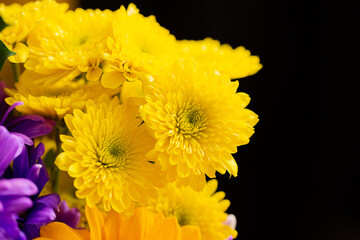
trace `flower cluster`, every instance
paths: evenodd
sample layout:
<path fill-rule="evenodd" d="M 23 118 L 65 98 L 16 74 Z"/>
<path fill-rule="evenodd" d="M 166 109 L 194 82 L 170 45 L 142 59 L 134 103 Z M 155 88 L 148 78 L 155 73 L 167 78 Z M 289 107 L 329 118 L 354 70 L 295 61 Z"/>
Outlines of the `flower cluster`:
<path fill-rule="evenodd" d="M 143 16 L 133 3 L 115 10 L 83 9 L 68 10 L 68 5 L 51 0 L 40 0 L 24 4 L 0 5 L 0 59 L 8 59 L 14 67 L 14 88 L 0 81 L 0 239 L 139 239 L 187 239 L 220 240 L 237 238 L 234 216 L 225 212 L 230 204 L 222 191 L 217 192 L 216 172 L 237 177 L 238 167 L 233 155 L 239 146 L 247 144 L 254 131 L 259 116 L 247 108 L 251 98 L 245 93 L 238 92 L 239 84 L 237 79 L 254 74 L 262 68 L 259 59 L 242 46 L 235 48 L 210 38 L 199 40 L 180 40 L 159 24 L 154 16 Z"/>

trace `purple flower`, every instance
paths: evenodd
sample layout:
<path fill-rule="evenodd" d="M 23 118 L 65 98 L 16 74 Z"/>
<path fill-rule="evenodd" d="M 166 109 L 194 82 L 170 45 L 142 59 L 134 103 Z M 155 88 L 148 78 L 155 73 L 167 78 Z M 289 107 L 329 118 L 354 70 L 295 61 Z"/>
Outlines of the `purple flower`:
<path fill-rule="evenodd" d="M 8 166 L 0 178 L 1 183 L 0 188 L 0 236 L 3 235 L 5 240 L 5 232 L 13 239 L 32 239 L 39 236 L 40 227 L 49 223 L 55 220 L 60 202 L 60 198 L 58 194 L 51 194 L 39 197 L 39 195 L 49 178 L 48 174 L 41 158 L 44 152 L 44 146 L 41 142 L 36 148 L 29 146 L 23 147 L 20 154 L 13 160 L 13 167 Z M 22 192 L 32 187 L 33 191 Z M 28 188 L 23 186 L 29 184 Z M 8 183 L 12 181 L 12 185 Z"/>
<path fill-rule="evenodd" d="M 49 223 L 55 219 L 60 201 L 59 195 L 55 194 L 50 194 L 45 196 L 39 197 L 39 195 L 49 178 L 48 174 L 41 158 L 44 152 L 44 146 L 41 142 L 36 148 L 34 148 L 32 139 L 36 137 L 50 133 L 55 125 L 53 121 L 45 119 L 37 115 L 11 116 L 10 113 L 15 107 L 24 104 L 20 101 L 10 106 L 6 104 L 4 100 L 7 96 L 3 90 L 6 86 L 4 82 L 0 81 L 0 239 L 32 239 L 39 236 L 39 231 L 40 227 Z M 13 160 L 13 167 L 9 166 Z"/>
<path fill-rule="evenodd" d="M 72 208 L 70 209 L 66 201 L 64 200 L 60 203 L 59 210 L 56 215 L 57 215 L 55 221 L 63 222 L 64 223 L 73 228 L 76 228 L 80 221 L 81 215 L 80 211 L 76 208 Z"/>
<path fill-rule="evenodd" d="M 31 207 L 33 204 L 32 200 L 29 196 L 36 194 L 38 190 L 35 184 L 31 181 L 27 179 L 17 178 L 11 179 L 0 179 L 0 239 L 18 239 L 25 240 L 26 238 L 25 234 L 20 231 L 17 220 L 19 214 Z"/>
<path fill-rule="evenodd" d="M 41 142 L 36 148 L 29 146 L 23 149 L 22 153 L 18 157 L 13 160 L 13 172 L 12 170 L 13 177 L 27 179 L 34 183 L 38 190 L 31 198 L 33 205 L 17 219 L 21 230 L 24 232 L 28 239 L 39 237 L 39 233 L 40 227 L 45 225 L 55 220 L 60 202 L 60 198 L 58 194 L 53 193 L 45 196 L 38 197 L 43 188 L 49 179 L 49 176 L 41 158 L 45 150 L 44 146 Z M 8 174 L 9 177 L 12 174 Z"/>

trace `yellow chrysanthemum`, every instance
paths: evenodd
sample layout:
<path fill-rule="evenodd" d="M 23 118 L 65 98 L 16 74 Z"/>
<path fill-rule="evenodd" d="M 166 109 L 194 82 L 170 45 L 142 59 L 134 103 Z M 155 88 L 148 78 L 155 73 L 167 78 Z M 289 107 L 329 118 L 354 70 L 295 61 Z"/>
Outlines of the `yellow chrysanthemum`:
<path fill-rule="evenodd" d="M 225 213 L 231 202 L 225 198 L 225 192 L 216 192 L 217 186 L 217 181 L 214 179 L 209 181 L 201 192 L 197 192 L 189 187 L 185 187 L 183 186 L 178 188 L 173 184 L 168 184 L 165 188 L 160 189 L 158 198 L 151 201 L 149 208 L 158 213 L 162 213 L 167 217 L 175 216 L 180 226 L 197 226 L 200 228 L 201 234 L 203 240 L 221 240 L 228 239 L 231 234 L 234 239 L 237 235 L 237 232 L 228 225 L 223 224 L 227 218 L 227 214 Z"/>
<path fill-rule="evenodd" d="M 209 38 L 205 38 L 207 39 L 197 41 L 195 40 L 184 40 L 178 41 L 181 49 L 185 56 L 189 57 L 194 58 L 198 65 L 207 71 L 212 72 L 216 70 L 222 74 L 228 74 L 232 79 L 241 78 L 254 74 L 259 71 L 263 67 L 260 63 L 259 57 L 251 55 L 250 51 L 241 46 L 234 49 L 228 44 L 223 44 L 221 45 L 219 41 Z"/>
<path fill-rule="evenodd" d="M 62 170 L 67 171 L 70 176 L 75 178 L 74 185 L 77 189 L 76 196 L 80 198 L 85 198 L 87 203 L 91 207 L 98 203 L 108 212 L 110 209 L 132 215 L 135 204 L 140 205 L 147 203 L 149 196 L 156 194 L 156 186 L 161 185 L 160 170 L 144 156 L 154 146 L 154 140 L 148 133 L 145 126 L 141 124 L 142 120 L 136 116 L 135 108 L 128 101 L 126 105 L 120 105 L 117 97 L 111 100 L 104 94 L 96 104 L 91 100 L 86 103 L 86 113 L 79 110 L 74 110 L 73 115 L 66 115 L 64 119 L 67 126 L 73 136 L 61 135 L 63 152 L 56 159 L 55 164 Z"/>
<path fill-rule="evenodd" d="M 5 89 L 9 96 L 5 101 L 10 105 L 21 100 L 24 104 L 15 108 L 19 111 L 25 114 L 36 114 L 55 119 L 62 119 L 65 114 L 71 114 L 74 109 L 83 109 L 88 99 L 96 100 L 104 93 L 111 95 L 118 93 L 119 90 L 104 89 L 99 82 L 92 82 L 86 83 L 82 80 L 75 82 L 66 83 L 64 82 L 59 82 L 50 86 L 40 84 L 36 84 L 21 77 L 19 82 L 15 84 L 15 89 Z"/>
<path fill-rule="evenodd" d="M 101 56 L 104 51 L 106 44 L 105 40 L 111 25 L 113 17 L 113 12 L 109 10 L 102 11 L 98 9 L 94 10 L 90 9 L 85 10 L 80 8 L 73 11 L 69 11 L 62 15 L 39 23 L 29 34 L 27 42 L 30 52 L 28 61 L 25 64 L 26 71 L 31 71 L 32 74 L 27 74 L 23 77 L 28 81 L 49 85 L 55 83 L 60 80 L 63 81 L 70 81 L 82 73 L 86 74 L 86 79 L 92 81 L 98 81 L 103 71 L 100 66 L 102 60 Z"/>
<path fill-rule="evenodd" d="M 92 208 L 86 207 L 86 216 L 89 223 L 90 233 L 86 230 L 73 229 L 62 223 L 54 222 L 42 227 L 40 231 L 40 238 L 36 238 L 35 240 L 63 240 L 67 239 L 76 240 L 83 240 L 87 239 L 92 240 L 124 240 L 126 239 L 137 240 L 201 240 L 199 228 L 192 226 L 180 227 L 175 217 L 165 217 L 161 214 L 156 214 L 145 208 L 137 208 L 132 216 L 128 218 L 122 216 L 114 211 L 112 211 L 107 215 L 99 211 L 96 207 Z"/>
<path fill-rule="evenodd" d="M 188 62 L 174 65 L 172 73 L 166 76 L 155 78 L 155 81 L 145 84 L 145 99 L 147 103 L 141 107 L 140 113 L 146 124 L 152 131 L 157 141 L 155 148 L 148 154 L 156 154 L 157 162 L 167 174 L 167 181 L 175 181 L 179 184 L 190 185 L 199 192 L 205 184 L 205 174 L 212 178 L 216 176 L 214 172 L 218 171 L 223 174 L 228 170 L 232 175 L 237 176 L 237 164 L 232 155 L 237 152 L 237 146 L 247 144 L 250 137 L 254 132 L 253 126 L 257 123 L 258 119 L 256 114 L 245 108 L 251 99 L 244 93 L 236 93 L 238 86 L 238 81 L 231 82 L 229 78 L 218 74 L 199 71 L 194 65 Z"/>
<path fill-rule="evenodd" d="M 127 79 L 128 81 L 143 80 L 148 76 L 163 70 L 171 61 L 173 52 L 178 51 L 175 37 L 170 34 L 168 30 L 160 26 L 153 15 L 145 17 L 139 13 L 139 11 L 134 4 L 129 4 L 127 11 L 123 5 L 117 12 L 112 27 L 112 32 L 107 41 L 109 52 L 103 56 L 107 60 L 104 69 L 104 73 L 101 79 L 103 86 L 110 88 L 115 88 L 121 85 Z"/>
<path fill-rule="evenodd" d="M 40 1 L 30 2 L 23 5 L 15 3 L 10 5 L 0 4 L 0 15 L 4 21 L 8 26 L 0 32 L 0 38 L 7 46 L 11 50 L 17 53 L 16 55 L 8 58 L 11 62 L 19 63 L 20 62 L 24 62 L 27 58 L 29 51 L 27 47 L 24 43 L 25 42 L 29 32 L 33 29 L 34 26 L 43 20 L 59 15 L 63 14 L 68 8 L 68 4 L 64 3 L 58 3 L 52 0 L 44 0 Z"/>

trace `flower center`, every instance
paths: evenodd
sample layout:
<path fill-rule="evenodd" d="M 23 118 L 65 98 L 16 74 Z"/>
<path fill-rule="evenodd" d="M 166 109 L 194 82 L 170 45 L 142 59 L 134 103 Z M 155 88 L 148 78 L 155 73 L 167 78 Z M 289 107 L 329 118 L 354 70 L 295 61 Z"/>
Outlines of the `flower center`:
<path fill-rule="evenodd" d="M 199 106 L 194 106 L 190 105 L 182 111 L 181 109 L 179 113 L 178 114 L 176 131 L 179 133 L 183 134 L 186 138 L 187 135 L 188 137 L 196 135 L 205 128 L 206 124 L 206 118 L 207 120 L 204 110 Z"/>
<path fill-rule="evenodd" d="M 112 141 L 102 152 L 102 154 L 100 158 L 100 164 L 105 168 L 116 168 L 124 165 L 126 161 L 127 155 L 127 147 L 123 142 L 119 141 Z"/>
<path fill-rule="evenodd" d="M 195 216 L 188 211 L 182 207 L 176 207 L 163 215 L 170 217 L 175 216 L 177 219 L 180 226 L 189 225 L 197 225 L 197 221 Z"/>
<path fill-rule="evenodd" d="M 189 225 L 195 225 L 194 222 L 193 216 L 192 218 L 191 216 L 184 214 L 176 214 L 176 216 L 178 220 L 178 222 L 180 226 Z"/>

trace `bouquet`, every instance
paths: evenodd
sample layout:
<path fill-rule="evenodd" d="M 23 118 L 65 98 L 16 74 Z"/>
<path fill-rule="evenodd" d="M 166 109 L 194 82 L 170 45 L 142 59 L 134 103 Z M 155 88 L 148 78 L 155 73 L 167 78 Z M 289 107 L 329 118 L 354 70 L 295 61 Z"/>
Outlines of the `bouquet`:
<path fill-rule="evenodd" d="M 0 69 L 6 60 L 11 61 L 15 82 L 11 83 L 7 80 L 0 82 L 0 239 L 89 239 L 93 240 L 110 239 L 190 239 L 217 240 L 232 239 L 237 236 L 235 215 L 225 213 L 231 203 L 225 197 L 225 193 L 217 190 L 216 172 L 237 177 L 238 168 L 232 154 L 237 153 L 237 147 L 248 143 L 258 119 L 258 115 L 246 108 L 251 98 L 246 93 L 238 92 L 238 79 L 254 74 L 262 68 L 258 58 L 241 46 L 234 48 L 211 38 L 200 40 L 179 40 L 157 22 L 155 16 L 143 16 L 134 4 L 122 6 L 116 11 L 93 9 L 68 10 L 68 5 L 51 0 L 42 0 L 22 4 L 0 5 Z"/>

